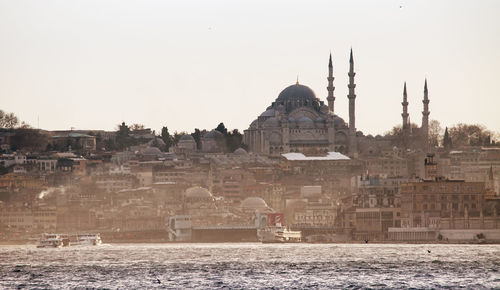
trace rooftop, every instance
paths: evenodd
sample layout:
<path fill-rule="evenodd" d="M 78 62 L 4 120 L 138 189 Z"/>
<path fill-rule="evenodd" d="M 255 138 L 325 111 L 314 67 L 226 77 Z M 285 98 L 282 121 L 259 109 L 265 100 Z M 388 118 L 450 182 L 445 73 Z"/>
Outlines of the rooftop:
<path fill-rule="evenodd" d="M 300 153 L 295 153 L 291 152 L 293 153 L 286 153 L 281 155 L 290 161 L 300 161 L 304 160 L 305 161 L 326 160 L 350 160 L 350 158 L 338 152 L 328 152 L 326 156 L 305 156 L 304 154 Z"/>

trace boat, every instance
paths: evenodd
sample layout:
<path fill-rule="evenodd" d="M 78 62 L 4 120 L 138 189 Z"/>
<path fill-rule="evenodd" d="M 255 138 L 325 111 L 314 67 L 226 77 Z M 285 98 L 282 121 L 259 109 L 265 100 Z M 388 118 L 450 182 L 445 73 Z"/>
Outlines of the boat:
<path fill-rule="evenodd" d="M 102 241 L 99 233 L 93 234 L 77 234 L 73 235 L 63 234 L 50 234 L 45 233 L 41 237 L 37 246 L 37 248 L 54 248 L 74 246 L 95 245 L 101 245 Z"/>
<path fill-rule="evenodd" d="M 74 240 L 70 243 L 73 245 L 101 245 L 102 243 L 102 241 L 99 233 L 95 233 L 97 234 L 80 234 L 76 235 Z"/>
<path fill-rule="evenodd" d="M 302 236 L 301 231 L 293 231 L 283 227 L 267 227 L 264 229 L 259 231 L 259 238 L 262 243 L 298 243 L 302 242 Z"/>
<path fill-rule="evenodd" d="M 44 233 L 41 237 L 38 243 L 37 248 L 59 248 L 64 246 L 63 240 L 65 240 L 58 234 L 50 234 Z"/>

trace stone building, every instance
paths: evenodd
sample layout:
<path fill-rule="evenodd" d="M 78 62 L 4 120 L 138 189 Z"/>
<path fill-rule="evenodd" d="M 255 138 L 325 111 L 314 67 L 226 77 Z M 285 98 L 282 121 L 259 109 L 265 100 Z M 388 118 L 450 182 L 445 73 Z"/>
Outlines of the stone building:
<path fill-rule="evenodd" d="M 353 203 L 355 214 L 355 231 L 353 237 L 357 240 L 383 240 L 387 238 L 388 234 L 388 227 L 401 227 L 401 203 L 399 190 L 400 184 L 408 182 L 408 178 L 385 178 L 378 176 L 364 176 L 359 180 L 358 193 L 353 196 Z"/>
<path fill-rule="evenodd" d="M 427 81 L 425 81 L 424 91 L 422 124 L 420 128 L 411 129 L 408 111 L 408 101 L 405 83 L 402 115 L 403 119 L 401 134 L 397 136 L 388 136 L 377 138 L 369 135 L 365 137 L 361 131 L 357 131 L 355 120 L 355 104 L 356 96 L 355 91 L 356 85 L 354 81 L 355 76 L 353 55 L 351 50 L 349 64 L 349 82 L 348 86 L 349 92 L 347 96 L 349 103 L 349 119 L 347 123 L 339 116 L 334 113 L 334 82 L 332 58 L 330 54 L 327 92 L 328 90 L 327 104 L 318 98 L 311 88 L 297 83 L 284 89 L 265 111 L 256 118 L 244 132 L 244 142 L 251 152 L 275 156 L 285 153 L 298 152 L 308 155 L 317 155 L 335 151 L 348 155 L 355 158 L 360 154 L 376 150 L 391 150 L 395 144 L 402 148 L 420 149 L 426 152 L 428 148 L 429 120 L 429 103 Z"/>
<path fill-rule="evenodd" d="M 401 227 L 408 227 L 452 228 L 474 228 L 468 222 L 479 218 L 483 215 L 483 207 L 485 195 L 485 186 L 484 182 L 466 182 L 459 180 L 441 180 L 429 181 L 428 180 L 421 182 L 411 182 L 401 185 Z M 458 225 L 458 219 L 462 220 Z"/>
<path fill-rule="evenodd" d="M 274 156 L 278 156 L 283 153 L 294 152 L 301 152 L 305 154 L 321 154 L 334 151 L 345 153 L 354 153 L 356 146 L 355 114 L 354 71 L 354 63 L 351 50 L 349 77 L 349 125 L 340 117 L 334 114 L 334 102 L 333 69 L 332 60 L 330 54 L 328 82 L 328 105 L 316 97 L 315 93 L 308 87 L 297 83 L 286 88 L 279 94 L 277 99 L 255 120 L 251 123 L 248 129 L 244 131 L 244 142 L 252 152 Z"/>

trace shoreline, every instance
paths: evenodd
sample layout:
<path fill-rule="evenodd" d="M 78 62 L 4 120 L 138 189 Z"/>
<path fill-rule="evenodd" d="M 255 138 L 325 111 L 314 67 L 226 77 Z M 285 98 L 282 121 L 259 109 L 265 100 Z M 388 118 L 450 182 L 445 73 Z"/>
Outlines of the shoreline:
<path fill-rule="evenodd" d="M 365 245 L 373 244 L 418 245 L 426 244 L 429 245 L 500 245 L 500 241 L 486 241 L 482 242 L 468 241 L 446 241 L 442 242 L 432 241 L 371 241 L 367 243 L 363 241 L 340 241 L 338 242 L 311 242 L 289 243 L 278 243 L 281 244 L 316 244 L 320 245 L 325 244 L 331 245 L 338 244 L 349 244 L 358 245 L 367 244 Z M 103 241 L 103 244 L 187 244 L 185 245 L 192 244 L 249 244 L 262 243 L 258 241 L 235 242 L 233 241 L 216 241 L 206 242 L 202 241 L 180 242 L 173 242 L 162 240 L 150 239 L 148 240 L 109 240 Z M 31 241 L 24 241 L 20 240 L 18 241 L 0 241 L 0 246 L 12 246 L 31 245 L 36 246 L 36 244 Z"/>

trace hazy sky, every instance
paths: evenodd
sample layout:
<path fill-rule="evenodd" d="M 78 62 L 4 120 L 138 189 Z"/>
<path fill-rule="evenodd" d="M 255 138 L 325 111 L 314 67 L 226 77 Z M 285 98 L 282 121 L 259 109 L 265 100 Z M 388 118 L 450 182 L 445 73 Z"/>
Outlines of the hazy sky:
<path fill-rule="evenodd" d="M 424 77 L 428 78 L 431 118 L 439 120 L 444 128 L 460 122 L 483 124 L 500 133 L 500 1 L 198 1 L 35 1 L 0 1 L 0 109 L 17 114 L 21 119 L 36 127 L 38 117 L 40 127 L 46 129 L 115 129 L 118 122 L 141 123 L 156 130 L 166 125 L 171 130 L 192 132 L 194 128 L 213 129 L 222 120 L 228 128 L 245 129 L 278 95 L 281 90 L 295 82 L 298 74 L 300 83 L 311 87 L 319 98 L 326 102 L 328 54 L 332 52 L 334 64 L 336 112 L 348 122 L 347 77 L 349 48 L 353 46 L 356 74 L 356 126 L 366 134 L 380 134 L 401 123 L 401 108 L 403 81 L 407 80 L 410 120 L 420 125 L 421 119 Z"/>

